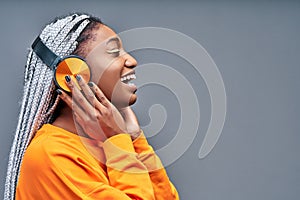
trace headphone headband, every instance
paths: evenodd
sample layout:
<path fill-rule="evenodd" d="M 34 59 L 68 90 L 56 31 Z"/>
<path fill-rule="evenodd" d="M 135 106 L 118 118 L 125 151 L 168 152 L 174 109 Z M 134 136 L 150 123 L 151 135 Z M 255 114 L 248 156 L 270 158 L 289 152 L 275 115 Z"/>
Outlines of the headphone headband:
<path fill-rule="evenodd" d="M 32 44 L 31 46 L 33 50 L 41 59 L 51 70 L 55 70 L 57 64 L 62 60 L 60 56 L 57 55 L 53 52 L 44 44 L 39 36 L 38 36 Z"/>

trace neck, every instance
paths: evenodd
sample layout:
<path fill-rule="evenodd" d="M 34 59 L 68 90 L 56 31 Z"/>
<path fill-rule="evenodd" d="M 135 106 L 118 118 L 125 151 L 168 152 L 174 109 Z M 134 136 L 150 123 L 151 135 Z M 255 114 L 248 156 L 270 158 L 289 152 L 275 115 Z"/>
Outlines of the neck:
<path fill-rule="evenodd" d="M 59 116 L 58 116 L 52 124 L 55 126 L 62 128 L 72 133 L 77 134 L 78 134 L 78 130 L 77 130 L 74 122 L 74 118 L 73 111 L 67 106 L 63 106 L 65 107 L 61 108 Z"/>

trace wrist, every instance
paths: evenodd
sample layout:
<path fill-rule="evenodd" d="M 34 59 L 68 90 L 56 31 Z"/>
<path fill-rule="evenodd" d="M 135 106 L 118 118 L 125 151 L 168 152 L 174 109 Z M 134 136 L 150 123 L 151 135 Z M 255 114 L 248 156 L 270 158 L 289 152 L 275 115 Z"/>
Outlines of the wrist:
<path fill-rule="evenodd" d="M 142 129 L 140 129 L 137 131 L 129 133 L 131 137 L 132 141 L 133 141 L 138 138 L 141 134 L 142 133 Z"/>

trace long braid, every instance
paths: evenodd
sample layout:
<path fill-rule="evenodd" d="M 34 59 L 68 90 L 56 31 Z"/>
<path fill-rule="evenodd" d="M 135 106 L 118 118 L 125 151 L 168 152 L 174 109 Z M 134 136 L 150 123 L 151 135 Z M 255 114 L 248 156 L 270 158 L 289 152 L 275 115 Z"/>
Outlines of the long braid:
<path fill-rule="evenodd" d="M 15 196 L 15 191 L 22 159 L 29 142 L 39 128 L 44 124 L 48 122 L 52 116 L 55 109 L 58 104 L 59 100 L 55 91 L 55 86 L 53 80 L 53 73 L 37 56 L 32 50 L 30 50 L 27 61 L 25 71 L 25 77 L 23 96 L 19 117 L 18 123 L 14 139 L 9 158 L 5 187 L 4 200 L 12 200 Z M 76 40 L 89 22 L 89 16 L 76 14 L 60 19 L 46 26 L 40 35 L 41 38 L 48 47 L 58 55 L 63 56 L 71 54 L 76 48 L 77 44 Z"/>

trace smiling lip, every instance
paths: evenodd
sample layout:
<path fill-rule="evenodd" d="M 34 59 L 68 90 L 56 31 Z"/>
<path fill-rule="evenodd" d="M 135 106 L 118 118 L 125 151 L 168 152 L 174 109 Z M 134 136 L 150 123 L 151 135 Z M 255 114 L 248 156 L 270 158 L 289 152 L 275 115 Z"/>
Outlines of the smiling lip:
<path fill-rule="evenodd" d="M 121 76 L 121 78 L 125 77 L 132 74 L 135 74 L 135 70 L 132 70 L 127 73 Z"/>
<path fill-rule="evenodd" d="M 134 93 L 137 91 L 137 86 L 134 84 L 129 81 L 131 81 L 136 79 L 135 70 L 133 70 L 129 72 L 123 75 L 122 75 L 120 79 L 122 83 L 126 85 L 126 87 L 129 87 L 131 92 Z"/>
<path fill-rule="evenodd" d="M 135 80 L 136 79 L 135 72 L 133 69 L 132 71 L 131 71 L 127 73 L 122 76 L 121 76 L 120 80 L 121 78 L 121 82 L 126 83 L 124 84 L 128 84 L 130 82 L 128 81 Z"/>

